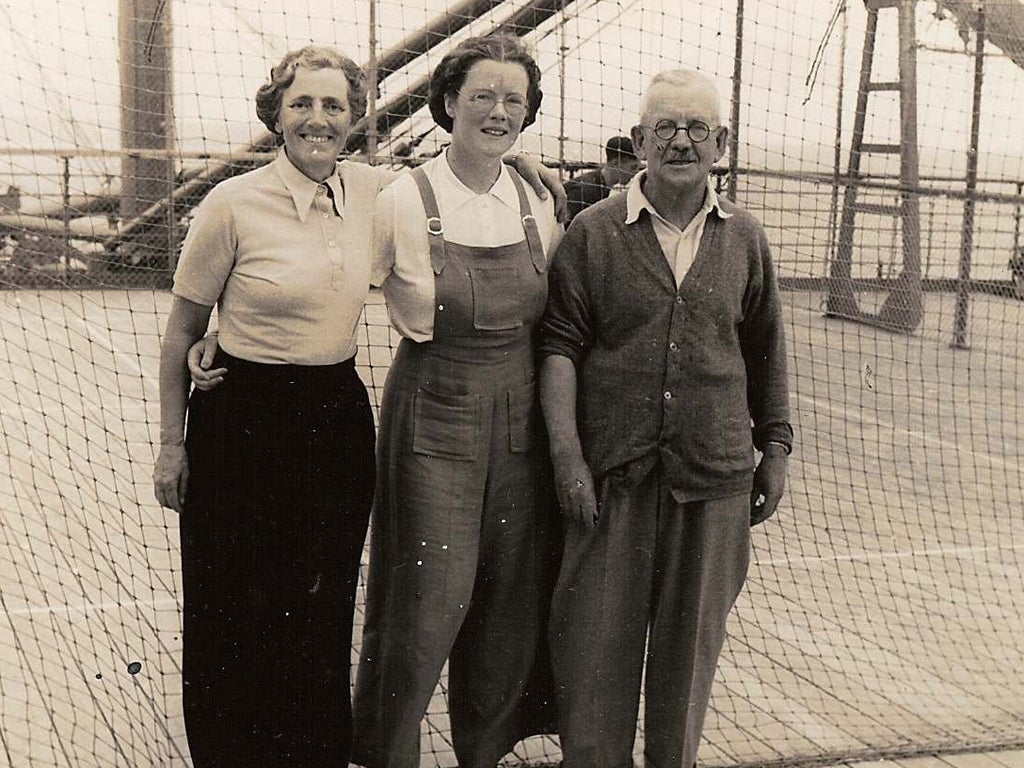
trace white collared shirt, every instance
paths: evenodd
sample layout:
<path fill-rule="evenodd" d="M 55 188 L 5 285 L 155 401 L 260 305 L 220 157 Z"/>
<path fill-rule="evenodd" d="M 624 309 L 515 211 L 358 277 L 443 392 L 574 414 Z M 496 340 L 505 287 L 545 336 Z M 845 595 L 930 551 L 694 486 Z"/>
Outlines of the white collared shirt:
<path fill-rule="evenodd" d="M 647 210 L 650 214 L 654 231 L 675 278 L 675 282 L 678 289 L 695 260 L 708 216 L 714 209 L 722 219 L 730 218 L 732 214 L 723 211 L 719 204 L 718 196 L 708 180 L 703 204 L 685 229 L 681 230 L 670 222 L 657 211 L 643 192 L 642 185 L 647 173 L 644 169 L 634 177 L 627 188 L 627 208 L 626 223 L 631 224 L 636 222 L 642 210 Z"/>
<path fill-rule="evenodd" d="M 392 324 L 403 336 L 419 342 L 433 339 L 434 301 L 434 276 L 431 266 L 425 212 L 415 180 L 407 175 L 384 190 L 378 197 L 375 216 L 374 257 L 371 282 L 382 287 Z M 525 237 L 517 192 L 509 170 L 503 162 L 496 183 L 485 193 L 474 192 L 459 180 L 448 164 L 446 152 L 422 165 L 435 194 L 446 241 L 468 246 L 495 247 L 521 242 Z M 551 200 L 541 201 L 529 185 L 524 186 L 546 253 L 550 254 L 562 230 L 555 219 Z"/>

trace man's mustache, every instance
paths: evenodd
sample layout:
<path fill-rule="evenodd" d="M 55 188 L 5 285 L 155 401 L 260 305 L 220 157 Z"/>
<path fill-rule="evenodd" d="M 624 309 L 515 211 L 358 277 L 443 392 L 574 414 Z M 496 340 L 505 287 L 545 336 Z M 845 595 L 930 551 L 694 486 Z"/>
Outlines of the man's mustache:
<path fill-rule="evenodd" d="M 696 153 L 686 151 L 678 152 L 672 152 L 672 153 L 664 158 L 664 162 L 671 162 L 677 160 L 687 162 L 694 162 L 698 160 Z M 668 144 L 663 145 L 655 143 L 656 149 L 660 152 L 665 152 L 668 148 Z"/>

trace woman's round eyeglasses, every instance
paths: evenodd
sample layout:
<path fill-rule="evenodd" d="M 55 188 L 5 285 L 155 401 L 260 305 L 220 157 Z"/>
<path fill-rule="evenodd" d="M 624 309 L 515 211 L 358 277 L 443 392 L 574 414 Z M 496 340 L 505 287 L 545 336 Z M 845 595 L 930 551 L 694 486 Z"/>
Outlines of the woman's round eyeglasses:
<path fill-rule="evenodd" d="M 482 90 L 467 93 L 460 91 L 459 95 L 463 96 L 471 108 L 481 113 L 488 113 L 494 109 L 498 103 L 503 103 L 507 112 L 511 115 L 518 116 L 526 112 L 528 104 L 526 95 L 516 93 L 511 93 L 502 97 L 491 91 Z"/>

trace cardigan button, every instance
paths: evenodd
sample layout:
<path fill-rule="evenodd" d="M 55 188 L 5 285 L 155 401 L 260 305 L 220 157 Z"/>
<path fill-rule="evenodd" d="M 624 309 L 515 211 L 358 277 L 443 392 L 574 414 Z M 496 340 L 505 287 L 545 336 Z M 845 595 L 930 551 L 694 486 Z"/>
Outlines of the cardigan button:
<path fill-rule="evenodd" d="M 678 294 L 675 298 L 675 302 L 678 304 L 682 304 L 684 299 L 680 296 Z"/>
<path fill-rule="evenodd" d="M 673 396 L 671 392 L 672 391 L 665 391 L 663 394 L 664 398 L 666 401 L 671 400 Z"/>
<path fill-rule="evenodd" d="M 679 347 L 677 343 L 673 341 L 674 342 L 670 342 L 669 347 L 670 351 L 676 351 L 680 348 Z"/>

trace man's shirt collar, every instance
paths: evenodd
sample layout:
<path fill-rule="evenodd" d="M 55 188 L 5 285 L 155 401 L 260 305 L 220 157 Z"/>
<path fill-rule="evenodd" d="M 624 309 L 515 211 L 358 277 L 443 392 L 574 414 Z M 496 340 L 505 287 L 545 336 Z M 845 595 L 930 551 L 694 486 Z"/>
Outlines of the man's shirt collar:
<path fill-rule="evenodd" d="M 332 193 L 335 212 L 339 217 L 343 216 L 344 206 L 344 189 L 336 168 L 334 173 L 322 183 L 315 182 L 296 168 L 287 156 L 285 148 L 281 147 L 273 163 L 278 174 L 291 195 L 300 221 L 305 222 L 314 200 L 321 187 L 328 187 Z"/>
<path fill-rule="evenodd" d="M 626 201 L 627 207 L 625 223 L 632 224 L 638 220 L 641 212 L 646 209 L 650 215 L 655 217 L 672 226 L 655 208 L 643 192 L 642 185 L 647 173 L 646 168 L 635 175 L 630 182 L 626 191 Z M 715 211 L 720 218 L 727 219 L 734 215 L 722 209 L 717 195 L 709 179 L 706 186 L 706 191 L 703 205 L 698 215 L 705 214 Z"/>

